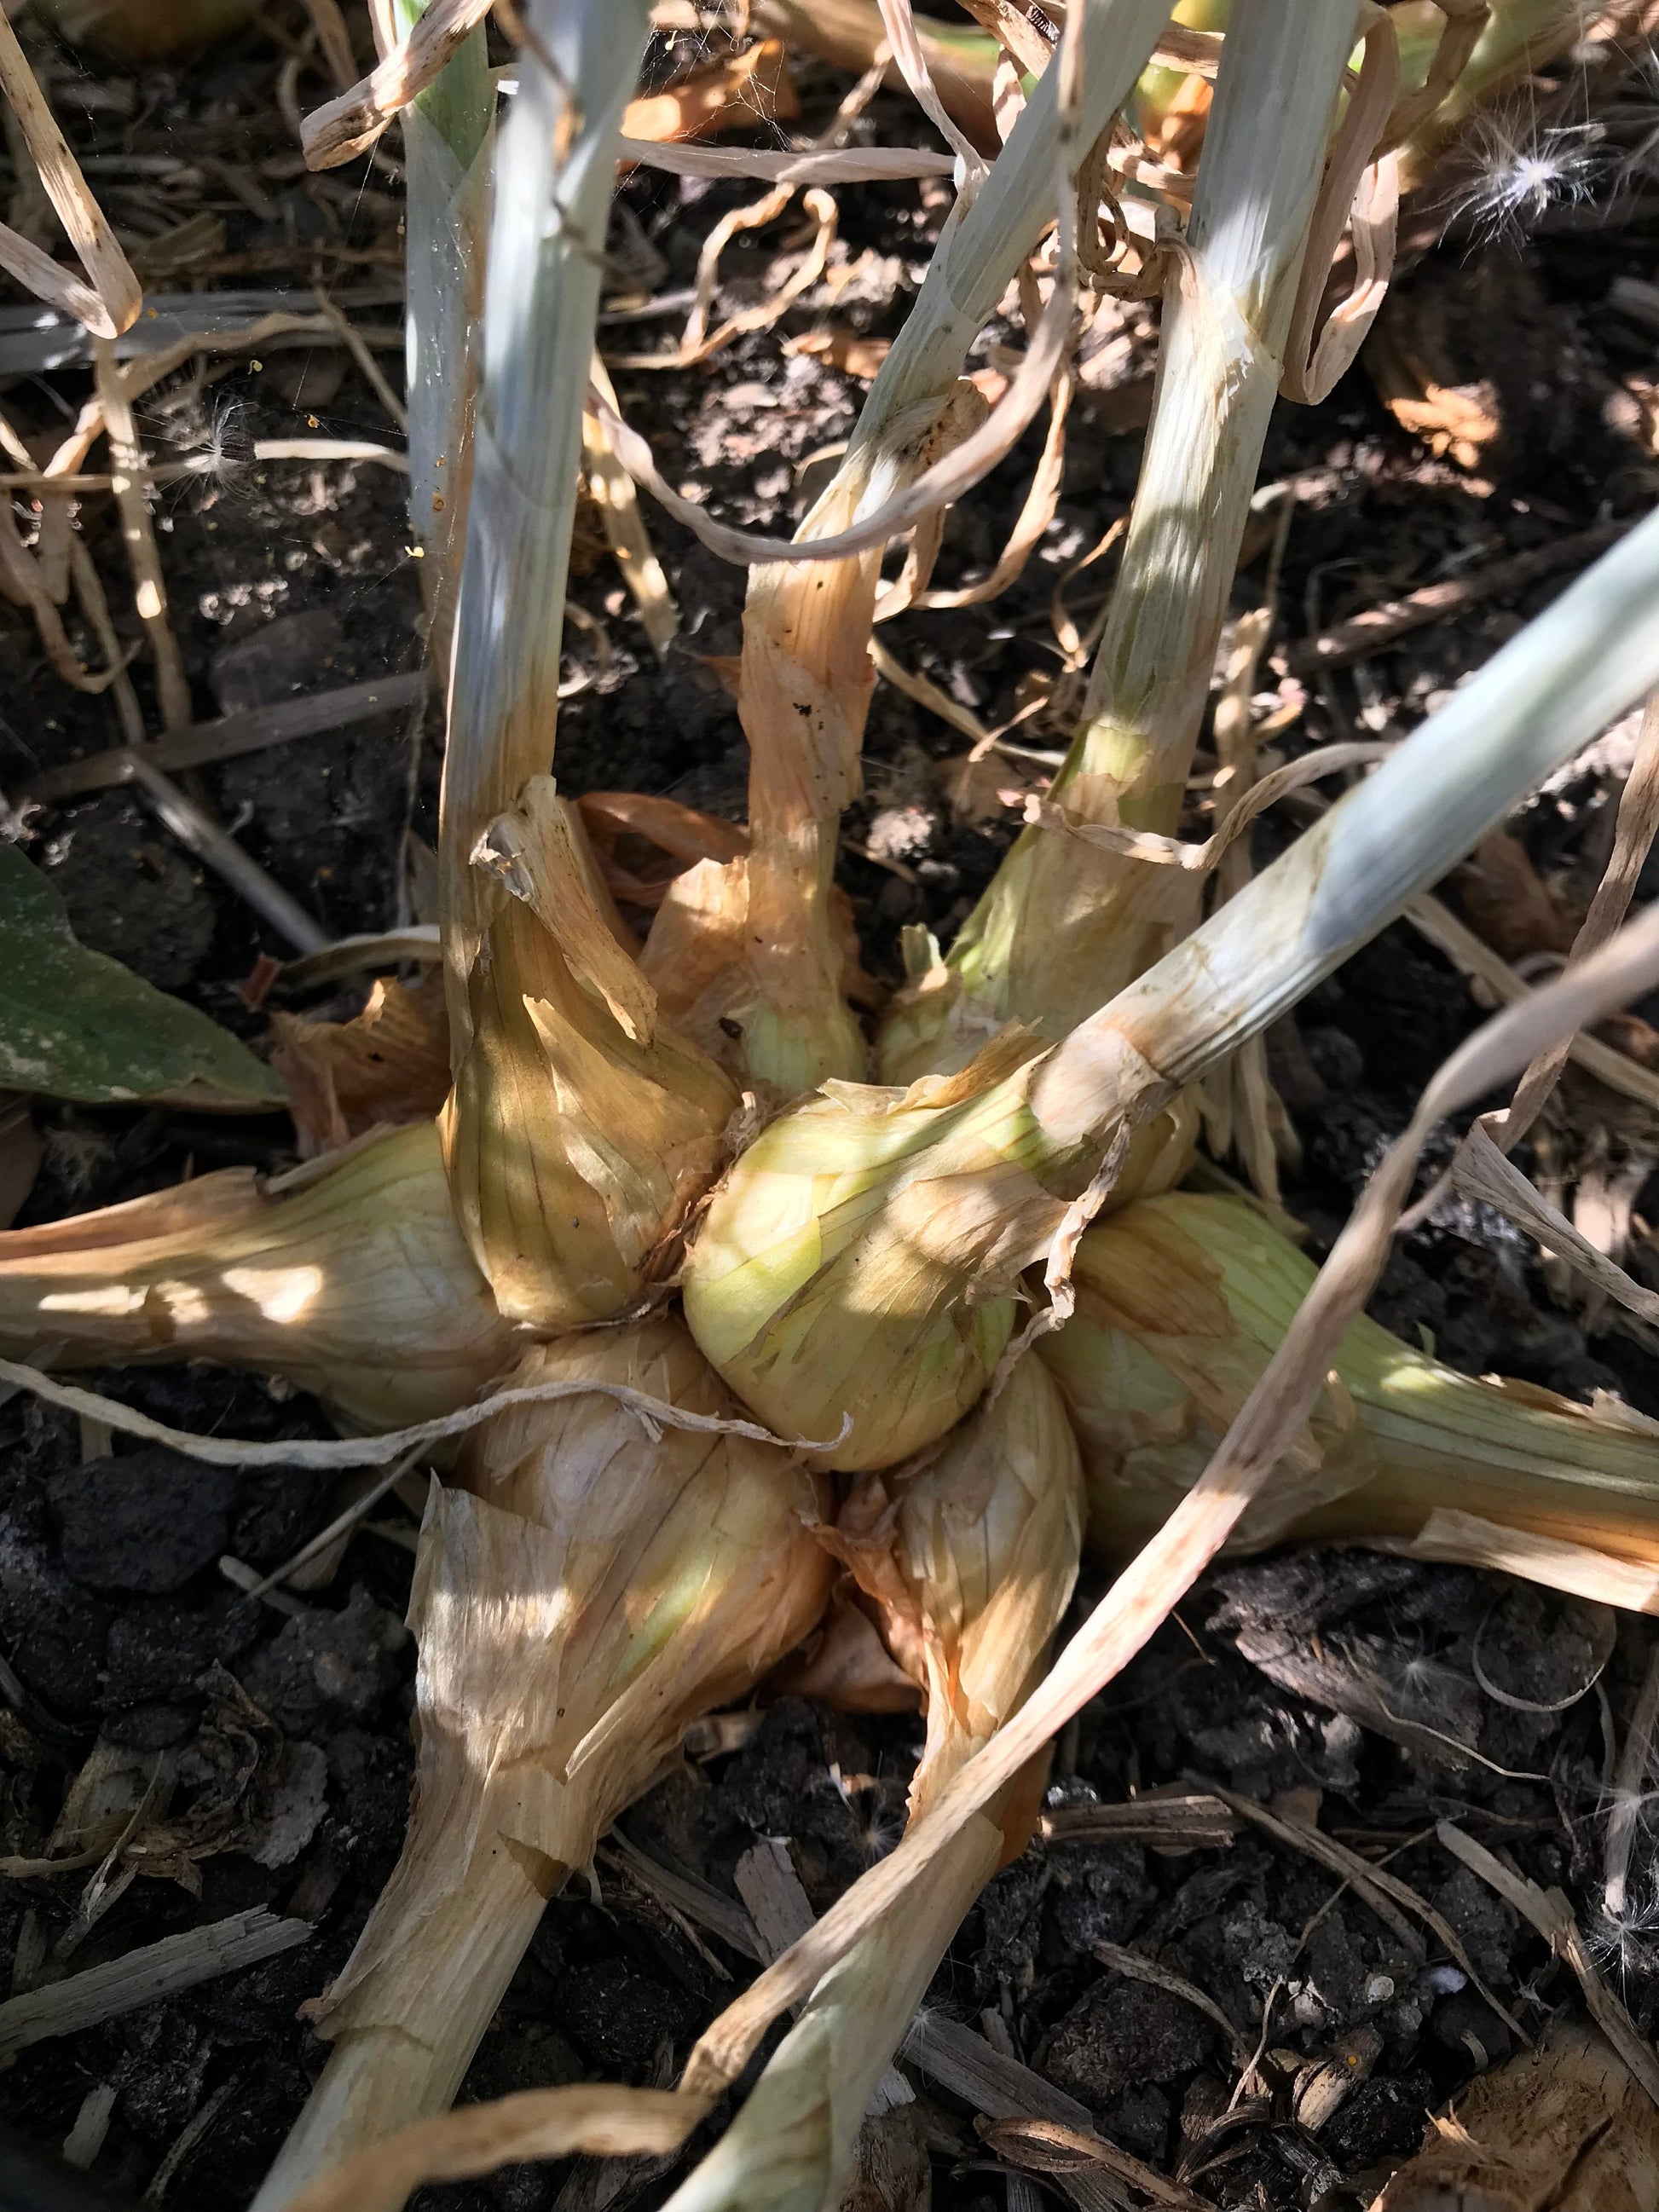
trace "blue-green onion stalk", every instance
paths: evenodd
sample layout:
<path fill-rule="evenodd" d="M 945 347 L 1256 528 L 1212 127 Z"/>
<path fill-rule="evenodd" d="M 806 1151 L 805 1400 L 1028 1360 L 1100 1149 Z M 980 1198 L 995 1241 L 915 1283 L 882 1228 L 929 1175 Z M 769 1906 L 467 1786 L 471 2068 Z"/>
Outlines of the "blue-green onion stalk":
<path fill-rule="evenodd" d="M 550 875 L 548 836 L 560 827 L 546 776 L 554 752 L 565 588 L 581 459 L 581 434 L 620 126 L 648 34 L 647 0 L 532 0 L 514 105 L 497 134 L 487 283 L 441 817 L 440 890 L 453 1086 L 441 1122 L 452 1194 L 466 1241 L 505 1314 L 546 1328 L 564 1328 L 614 1315 L 635 1299 L 662 1247 L 714 1172 L 738 1092 L 714 1063 L 657 1020 L 651 1002 L 619 1007 L 593 963 L 568 957 L 570 927 L 591 945 L 605 922 L 604 896 L 585 857 L 580 824 L 567 809 Z M 507 817 L 517 861 L 500 865 Z"/>
<path fill-rule="evenodd" d="M 799 1436 L 841 1438 L 824 1456 L 848 1470 L 892 1466 L 945 1433 L 976 1400 L 1013 1329 L 1022 1272 L 1043 1257 L 1118 1139 L 1283 1012 L 1441 876 L 1536 784 L 1659 683 L 1659 516 L 1650 516 L 1528 627 L 1279 860 L 1062 1042 L 1036 1060 L 996 1040 L 954 1077 L 923 1079 L 907 1091 L 844 1085 L 775 1120 L 728 1172 L 706 1212 L 684 1271 L 685 1312 L 704 1353 L 760 1417 Z"/>
<path fill-rule="evenodd" d="M 484 28 L 472 30 L 439 76 L 401 115 L 405 165 L 406 374 L 411 524 L 422 561 L 422 584 L 428 611 L 429 658 L 441 681 L 447 677 L 471 468 L 475 372 L 474 337 L 483 316 L 495 99 Z M 393 20 L 405 35 L 422 12 L 428 0 L 393 0 Z"/>
<path fill-rule="evenodd" d="M 1052 799 L 1077 819 L 1169 835 L 1177 828 L 1263 445 L 1279 386 L 1308 233 L 1358 13 L 1341 0 L 1236 0 L 1219 68 L 1185 242 L 1170 252 L 1153 411 L 1109 615 L 1091 670 L 1081 724 L 1053 787 Z M 890 1084 L 963 1066 L 994 1029 L 1014 1018 L 1056 1040 L 1109 1000 L 1192 926 L 1197 878 L 1188 872 L 1109 854 L 1083 840 L 1035 825 L 1024 830 L 943 961 L 931 940 L 918 937 L 914 981 L 892 1007 L 877 1048 L 878 1074 Z"/>

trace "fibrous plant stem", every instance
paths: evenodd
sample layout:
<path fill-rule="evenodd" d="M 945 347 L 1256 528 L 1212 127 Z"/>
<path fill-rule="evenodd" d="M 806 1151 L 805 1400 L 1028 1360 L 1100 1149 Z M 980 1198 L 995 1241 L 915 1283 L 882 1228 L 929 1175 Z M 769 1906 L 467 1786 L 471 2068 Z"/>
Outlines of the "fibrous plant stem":
<path fill-rule="evenodd" d="M 483 27 L 472 30 L 435 81 L 402 114 L 406 173 L 407 373 L 411 525 L 423 558 L 422 582 L 429 618 L 428 652 L 441 675 L 447 672 L 471 463 L 471 422 L 475 377 L 473 336 L 483 313 L 490 157 L 495 97 Z M 405 34 L 422 12 L 428 0 L 394 0 L 394 21 Z"/>
<path fill-rule="evenodd" d="M 1091 672 L 1083 720 L 1051 796 L 1075 817 L 1168 835 L 1176 829 L 1282 362 L 1311 216 L 1357 14 L 1340 0 L 1237 0 L 1229 27 L 1186 242 L 1170 250 L 1154 410 L 1108 623 Z M 1193 922 L 1193 879 L 1032 827 L 1024 832 L 950 951 L 956 990 L 937 973 L 894 1020 L 880 1055 L 885 1080 L 907 1080 L 933 1066 L 960 1065 L 991 1027 L 1015 1017 L 1057 1038 L 1124 986 Z"/>

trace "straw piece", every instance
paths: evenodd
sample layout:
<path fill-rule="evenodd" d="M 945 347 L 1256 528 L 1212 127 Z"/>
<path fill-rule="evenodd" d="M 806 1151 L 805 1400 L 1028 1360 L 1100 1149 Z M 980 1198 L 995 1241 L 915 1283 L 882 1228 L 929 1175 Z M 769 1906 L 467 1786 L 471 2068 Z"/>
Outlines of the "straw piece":
<path fill-rule="evenodd" d="M 1634 1613 L 1659 1613 L 1659 1569 L 1532 1531 L 1502 1526 L 1460 1510 L 1435 1509 L 1413 1539 L 1374 1540 L 1368 1547 L 1441 1563 L 1476 1566 L 1511 1575 L 1566 1594 Z"/>
<path fill-rule="evenodd" d="M 1462 1141 L 1449 1172 L 1454 1187 L 1473 1200 L 1494 1206 L 1554 1255 L 1565 1259 L 1601 1291 L 1647 1322 L 1659 1324 L 1659 1294 L 1644 1287 L 1586 1238 L 1558 1209 L 1551 1206 L 1493 1141 L 1486 1125 L 1498 1122 L 1494 1115 L 1474 1123 Z"/>
<path fill-rule="evenodd" d="M 816 539 L 782 539 L 744 532 L 714 520 L 702 507 L 675 491 L 658 470 L 650 447 L 597 392 L 590 391 L 589 407 L 604 425 L 617 458 L 636 483 L 714 553 L 738 565 L 843 560 L 883 545 L 939 509 L 959 500 L 1011 452 L 1033 419 L 1060 368 L 1072 315 L 1072 301 L 1066 289 L 1057 283 L 1012 381 L 981 426 L 898 494 L 844 530 Z"/>
<path fill-rule="evenodd" d="M 1218 2027 L 1233 2051 L 1235 2063 L 1243 2072 L 1252 2063 L 1255 2043 L 1243 2034 L 1212 1997 L 1188 1979 L 1133 1949 L 1102 1940 L 1091 1946 L 1097 1959 L 1111 1971 L 1163 1990 L 1203 2013 Z"/>
<path fill-rule="evenodd" d="M 1073 1841 L 1102 1840 L 1148 1844 L 1156 1849 L 1179 1851 L 1201 1847 L 1223 1848 L 1238 1834 L 1237 1820 L 1220 1800 L 1210 1795 L 1152 1792 L 1123 1802 L 1065 1807 L 1043 1815 L 1038 1830 L 1051 1845 L 1062 1845 Z"/>
<path fill-rule="evenodd" d="M 638 609 L 649 642 L 659 659 L 665 654 L 681 625 L 678 611 L 641 512 L 633 482 L 616 459 L 602 424 L 585 410 L 583 419 L 584 463 L 588 485 L 600 514 L 609 546 Z M 596 351 L 590 371 L 592 382 L 614 404 L 615 395 L 603 362 Z"/>
<path fill-rule="evenodd" d="M 314 1931 L 307 1920 L 278 1918 L 263 1909 L 253 1909 L 161 1939 L 117 1959 L 0 2003 L 0 2059 L 8 2060 L 17 2051 L 40 2040 L 73 2033 L 159 2001 L 208 1979 L 275 1955 L 307 1940 Z"/>
<path fill-rule="evenodd" d="M 36 81 L 9 19 L 0 9 L 0 88 L 14 111 L 44 185 L 93 287 L 88 293 L 19 234 L 0 226 L 0 264 L 48 302 L 72 314 L 100 338 L 111 341 L 136 321 L 143 301 L 142 287 L 89 189 Z"/>
<path fill-rule="evenodd" d="M 186 726 L 146 745 L 144 757 L 153 767 L 171 773 L 214 764 L 270 746 L 342 730 L 380 714 L 404 710 L 422 702 L 429 682 L 425 671 L 415 671 L 234 713 L 215 720 Z M 25 797 L 51 804 L 131 779 L 135 765 L 132 750 L 123 745 L 37 775 L 23 787 Z"/>
<path fill-rule="evenodd" d="M 520 2093 L 492 2103 L 472 2106 L 416 2124 L 382 2142 L 372 2144 L 314 2182 L 291 2202 L 287 2212 L 397 2212 L 412 2190 L 426 2182 L 459 2181 L 492 2172 L 503 2164 L 590 2155 L 665 2154 L 676 2152 L 709 2109 L 709 2102 L 681 2093 L 595 2084 Z"/>
<path fill-rule="evenodd" d="M 400 1454 L 465 1434 L 507 1408 L 597 1390 L 613 1396 L 636 1413 L 643 1424 L 734 1435 L 811 1452 L 832 1449 L 834 1442 L 777 1437 L 759 1424 L 695 1414 L 616 1383 L 556 1382 L 502 1389 L 453 1413 L 372 1437 L 265 1443 L 208 1436 L 176 1429 L 106 1395 L 66 1384 L 27 1364 L 0 1358 L 0 1381 L 29 1390 L 46 1402 L 104 1420 L 114 1430 L 167 1445 L 186 1455 L 223 1466 L 337 1470 L 380 1465 Z"/>
<path fill-rule="evenodd" d="M 953 159 L 928 149 L 898 146 L 821 148 L 800 153 L 754 147 L 728 148 L 641 139 L 623 133 L 618 141 L 621 161 L 684 176 L 757 179 L 792 185 L 908 179 L 951 175 Z"/>
<path fill-rule="evenodd" d="M 306 117 L 301 137 L 308 167 L 319 170 L 338 166 L 369 149 L 396 114 L 434 82 L 469 35 L 489 15 L 493 0 L 433 0 L 410 34 L 366 77 Z"/>
<path fill-rule="evenodd" d="M 108 338 L 95 339 L 94 352 L 98 392 L 112 456 L 112 478 L 134 581 L 137 608 L 152 647 L 163 721 L 168 731 L 183 729 L 191 720 L 190 692 L 179 647 L 168 614 L 167 588 L 149 505 L 148 461 L 137 438 L 129 391 Z"/>
<path fill-rule="evenodd" d="M 908 90 L 956 155 L 960 169 L 960 195 L 969 199 L 977 191 L 987 173 L 985 162 L 974 144 L 955 124 L 934 85 L 929 55 L 920 35 L 909 0 L 878 0 L 887 46 Z"/>
<path fill-rule="evenodd" d="M 1545 544 L 1471 574 L 1422 586 L 1399 599 L 1387 601 L 1331 627 L 1295 650 L 1291 656 L 1292 669 L 1299 672 L 1352 665 L 1384 650 L 1413 629 L 1449 617 L 1485 599 L 1510 595 L 1544 576 L 1589 561 L 1628 532 L 1629 523 L 1613 520 Z"/>
<path fill-rule="evenodd" d="M 298 954 L 314 954 L 329 943 L 328 933 L 193 799 L 134 749 L 131 779 L 160 820 L 186 848 L 220 875 Z"/>
<path fill-rule="evenodd" d="M 317 953 L 283 964 L 283 979 L 295 987 L 308 987 L 349 975 L 409 962 L 434 965 L 441 957 L 437 925 L 416 923 L 398 930 L 357 934 L 333 941 Z"/>
<path fill-rule="evenodd" d="M 1364 59 L 1332 151 L 1312 219 L 1285 349 L 1285 397 L 1312 405 L 1325 398 L 1353 361 L 1386 296 L 1393 264 L 1399 189 L 1397 161 L 1386 154 L 1373 155 L 1388 128 L 1399 82 L 1399 46 L 1394 21 L 1385 10 L 1371 13 L 1363 30 Z M 1345 223 L 1351 223 L 1355 265 L 1355 288 L 1321 321 L 1331 264 Z"/>
<path fill-rule="evenodd" d="M 1413 898 L 1405 910 L 1405 918 L 1473 980 L 1486 988 L 1503 1005 L 1522 1002 L 1532 988 L 1474 932 L 1432 894 L 1424 893 Z M 1659 1075 L 1595 1036 L 1578 1034 L 1564 1042 L 1567 1057 L 1607 1087 L 1659 1112 Z"/>
<path fill-rule="evenodd" d="M 1619 801 L 1612 854 L 1568 956 L 1569 964 L 1585 957 L 1606 942 L 1624 921 L 1659 824 L 1659 694 L 1653 695 L 1643 714 L 1633 763 Z M 1572 1048 L 1565 1040 L 1526 1070 L 1494 1139 L 1506 1153 L 1525 1135 L 1553 1090 Z"/>

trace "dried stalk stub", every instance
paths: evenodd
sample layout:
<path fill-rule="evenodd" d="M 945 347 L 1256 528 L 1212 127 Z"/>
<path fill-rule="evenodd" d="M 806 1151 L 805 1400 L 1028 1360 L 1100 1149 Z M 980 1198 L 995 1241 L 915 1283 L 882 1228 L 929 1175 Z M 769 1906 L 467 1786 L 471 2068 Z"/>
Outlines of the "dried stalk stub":
<path fill-rule="evenodd" d="M 1438 1508 L 1647 1563 L 1659 1563 L 1659 1431 L 1637 1417 L 1594 1410 L 1526 1383 L 1468 1378 L 1362 1316 L 1344 1338 L 1334 1370 L 1268 1502 L 1246 1513 L 1232 1548 L 1257 1548 L 1285 1534 L 1341 1542 L 1414 1537 Z M 1158 1527 L 1199 1475 L 1284 1336 L 1316 1272 L 1313 1265 L 1248 1202 L 1179 1193 L 1132 1207 L 1085 1235 L 1075 1261 L 1076 1315 L 1039 1349 L 1071 1407 L 1088 1478 L 1090 1548 L 1109 1558 L 1128 1553 Z"/>
<path fill-rule="evenodd" d="M 913 1819 L 1018 1707 L 1041 1671 L 1075 1582 L 1081 1536 L 1082 1473 L 1063 1402 L 1044 1370 L 1029 1356 L 1018 1364 L 1004 1390 L 958 1429 L 926 1473 L 890 1487 L 872 1475 L 857 1486 L 830 1541 L 852 1572 L 895 1660 L 925 1693 L 928 1737 L 910 1790 Z M 931 1865 L 927 1881 L 890 1920 L 877 1926 L 820 1982 L 726 2134 L 670 2200 L 670 2212 L 806 2212 L 842 2201 L 869 2102 L 962 1920 L 994 1871 L 1024 1848 L 1040 1797 L 1046 1759 L 1018 1779 L 995 1804 L 975 1816 Z"/>
<path fill-rule="evenodd" d="M 0 1345 L 10 1357 L 50 1352 L 55 1364 L 154 1364 L 197 1358 L 276 1374 L 314 1394 L 348 1426 L 369 1431 L 396 1428 L 450 1412 L 465 1403 L 514 1358 L 523 1336 L 500 1312 L 457 1229 L 434 1124 L 428 1122 L 372 1136 L 268 1185 L 244 1169 L 223 1170 L 167 1191 L 56 1224 L 0 1234 Z"/>
<path fill-rule="evenodd" d="M 1176 830 L 1269 417 L 1277 395 L 1308 232 L 1356 16 L 1326 0 L 1235 0 L 1185 243 L 1172 257 L 1165 290 L 1157 397 L 1109 621 L 1096 657 L 1080 727 L 1050 794 L 1073 817 L 1169 836 Z M 878 1073 L 889 1082 L 960 1066 L 998 1023 L 1016 1018 L 1056 1040 L 1114 995 L 1194 924 L 1200 878 L 1186 871 L 1108 854 L 1079 839 L 1034 826 L 1024 830 L 942 963 L 935 959 L 896 1001 L 878 1044 Z"/>
<path fill-rule="evenodd" d="M 719 947 L 719 965 L 684 1018 L 690 1034 L 708 1041 L 738 1079 L 793 1098 L 830 1079 L 857 1079 L 866 1073 L 869 1048 L 847 1000 L 848 942 L 835 899 L 834 867 L 841 815 L 861 789 L 860 753 L 876 673 L 868 651 L 883 554 L 878 547 L 846 561 L 759 565 L 750 570 L 738 691 L 738 711 L 750 750 L 748 854 L 720 867 L 711 863 L 671 884 L 653 929 L 645 965 L 671 989 L 675 969 L 708 969 L 710 947 Z M 857 445 L 801 527 L 801 538 L 836 535 L 885 503 L 969 428 L 984 403 L 966 383 L 901 412 L 883 438 Z"/>
<path fill-rule="evenodd" d="M 663 1248 L 717 1172 L 738 1093 L 713 1060 L 658 1018 L 655 994 L 623 945 L 577 815 L 545 776 L 532 779 L 516 807 L 493 823 L 474 852 L 476 866 L 499 878 L 499 907 L 467 983 L 471 1031 L 441 1123 L 452 1194 L 466 1241 L 506 1315 L 544 1328 L 566 1328 L 611 1316 L 635 1300 L 651 1273 L 664 1268 Z"/>
<path fill-rule="evenodd" d="M 404 1855 L 343 1973 L 313 2011 L 335 2051 L 256 2203 L 273 2212 L 331 2164 L 449 2104 L 549 1898 L 676 1748 L 689 1723 L 746 1690 L 811 1630 L 826 1601 L 831 1565 L 808 1526 L 829 1504 L 825 1490 L 781 1450 L 741 1437 L 649 1428 L 611 1397 L 595 1394 L 507 1410 L 471 1437 L 459 1468 L 466 1489 L 434 1489 L 423 1528 L 410 1617 L 419 1640 L 416 1790 Z M 678 1322 L 662 1317 L 538 1348 L 514 1374 L 514 1383 L 592 1376 L 721 1418 L 736 1410 Z"/>

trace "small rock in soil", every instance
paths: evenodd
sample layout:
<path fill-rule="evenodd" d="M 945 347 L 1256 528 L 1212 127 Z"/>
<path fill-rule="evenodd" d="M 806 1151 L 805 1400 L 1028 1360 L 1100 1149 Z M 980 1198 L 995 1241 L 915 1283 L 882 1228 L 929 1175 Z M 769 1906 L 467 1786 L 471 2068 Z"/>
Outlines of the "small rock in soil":
<path fill-rule="evenodd" d="M 239 1675 L 250 1697 L 291 1736 L 317 1735 L 373 1717 L 399 1678 L 398 1657 L 407 1633 L 397 1617 L 374 1603 L 366 1589 L 358 1584 L 342 1612 L 314 1611 L 290 1619 L 275 1639 L 255 1653 Z"/>
<path fill-rule="evenodd" d="M 178 1601 L 152 1600 L 123 1609 L 111 1624 L 106 1647 L 106 1701 L 111 1711 L 149 1702 L 182 1699 L 195 1687 L 198 1677 L 216 1662 L 233 1662 L 251 1646 L 263 1626 L 262 1608 L 256 1603 L 228 1589 L 194 1606 Z"/>
<path fill-rule="evenodd" d="M 94 1589 L 160 1595 L 173 1592 L 224 1553 L 229 1544 L 237 1486 L 231 1474 L 156 1445 L 62 1471 L 49 1480 L 46 1492 L 61 1541 L 64 1565 L 76 1580 Z"/>
<path fill-rule="evenodd" d="M 1069 1846 L 1051 1853 L 1050 1911 L 1056 1932 L 1071 1950 L 1087 1956 L 1099 1942 L 1123 1944 L 1131 1937 L 1153 1903 L 1155 1893 L 1146 1875 L 1145 1850 L 1137 1844 L 1086 1844 Z"/>
<path fill-rule="evenodd" d="M 237 1559 L 263 1572 L 278 1567 L 294 1555 L 317 1526 L 323 1504 L 337 1478 L 327 1471 L 283 1468 L 268 1474 L 249 1474 L 242 1476 L 229 1548 Z"/>
<path fill-rule="evenodd" d="M 1194 2007 L 1161 1986 L 1109 1973 L 1061 2021 L 1050 2039 L 1041 2066 L 1048 2081 L 1102 2112 L 1132 2088 L 1173 2081 L 1204 2062 L 1218 2033 L 1212 2023 Z"/>
<path fill-rule="evenodd" d="M 109 1618 L 109 1608 L 74 1583 L 59 1565 L 45 1502 L 39 1491 L 20 1489 L 0 1516 L 0 1636 L 19 1676 L 57 1713 L 85 1716 L 96 1709 L 100 1695 L 100 1675 Z"/>
<path fill-rule="evenodd" d="M 401 1850 L 408 1816 L 413 1751 L 406 1734 L 375 1736 L 356 1728 L 345 1728 L 328 1739 L 325 1747 L 333 1798 L 341 1810 L 326 1832 L 334 1857 L 369 1890 L 375 1893 L 389 1877 Z"/>
<path fill-rule="evenodd" d="M 552 2006 L 559 2027 L 577 2045 L 591 2065 L 608 2079 L 636 2077 L 650 2068 L 663 2041 L 682 2039 L 696 2023 L 694 2008 L 682 1991 L 646 1974 L 624 1958 L 614 1956 L 587 1960 L 556 1984 Z"/>
<path fill-rule="evenodd" d="M 222 646 L 212 659 L 212 681 L 222 711 L 228 714 L 279 702 L 301 691 L 329 688 L 331 664 L 343 643 L 340 625 L 332 611 L 320 607 L 260 623 Z"/>
<path fill-rule="evenodd" d="M 51 880 L 64 901 L 71 927 L 82 945 L 118 959 L 157 988 L 177 991 L 191 981 L 210 950 L 217 921 L 215 902 L 193 865 L 183 857 L 167 835 L 131 797 L 112 793 L 65 811 L 47 860 Z"/>
<path fill-rule="evenodd" d="M 1431 1901 L 1461 1937 L 1478 1974 L 1489 1982 L 1507 1978 L 1518 1923 L 1515 1911 L 1469 1869 L 1460 1868 L 1433 1892 Z"/>

